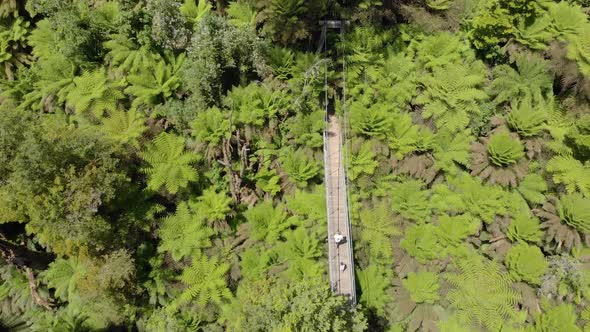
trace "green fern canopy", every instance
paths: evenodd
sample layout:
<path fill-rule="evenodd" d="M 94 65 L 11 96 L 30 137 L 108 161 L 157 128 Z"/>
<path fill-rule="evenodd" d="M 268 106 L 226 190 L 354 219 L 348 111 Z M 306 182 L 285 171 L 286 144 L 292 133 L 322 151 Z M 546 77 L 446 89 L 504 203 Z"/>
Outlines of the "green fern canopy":
<path fill-rule="evenodd" d="M 420 272 L 416 273 L 409 273 L 406 279 L 402 280 L 403 285 L 410 293 L 412 300 L 418 303 L 435 303 L 440 297 L 438 291 L 440 287 L 437 274 L 430 272 Z"/>
<path fill-rule="evenodd" d="M 490 138 L 487 147 L 488 154 L 491 162 L 496 166 L 503 167 L 514 164 L 524 156 L 524 148 L 521 142 L 512 138 L 507 132 L 495 133 Z"/>
<path fill-rule="evenodd" d="M 191 182 L 198 180 L 198 173 L 192 166 L 195 162 L 199 160 L 199 156 L 194 153 L 185 151 L 184 139 L 173 134 L 161 133 L 154 140 L 145 151 L 140 154 L 148 165 L 143 170 L 148 176 L 148 189 L 155 191 L 159 190 L 163 187 L 171 193 L 176 193 L 181 189 L 186 187 Z"/>
<path fill-rule="evenodd" d="M 534 285 L 537 285 L 541 283 L 541 278 L 545 273 L 548 267 L 548 264 L 544 256 L 539 247 L 529 245 L 524 243 L 520 243 L 512 247 L 508 252 L 505 258 L 505 263 L 512 277 L 518 281 L 523 280 Z"/>
<path fill-rule="evenodd" d="M 582 233 L 590 234 L 590 198 L 586 198 L 577 192 L 572 194 L 568 194 L 561 196 L 557 205 L 558 211 L 562 222 Z"/>

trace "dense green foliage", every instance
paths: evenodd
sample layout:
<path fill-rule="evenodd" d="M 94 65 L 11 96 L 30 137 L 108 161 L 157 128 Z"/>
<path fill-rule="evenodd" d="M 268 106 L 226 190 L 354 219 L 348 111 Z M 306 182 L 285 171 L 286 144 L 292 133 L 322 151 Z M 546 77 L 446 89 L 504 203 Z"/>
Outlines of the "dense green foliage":
<path fill-rule="evenodd" d="M 585 331 L 590 329 L 590 43 L 589 0 L 364 0 L 342 1 L 312 0 L 0 0 L 0 223 L 0 329 L 35 331 L 522 331 Z M 358 305 L 333 295 L 329 285 L 323 157 L 324 97 L 335 116 L 347 120 L 345 145 L 355 267 Z M 329 29 L 324 52 L 316 52 L 321 34 L 319 19 L 342 17 L 350 21 L 342 36 Z"/>

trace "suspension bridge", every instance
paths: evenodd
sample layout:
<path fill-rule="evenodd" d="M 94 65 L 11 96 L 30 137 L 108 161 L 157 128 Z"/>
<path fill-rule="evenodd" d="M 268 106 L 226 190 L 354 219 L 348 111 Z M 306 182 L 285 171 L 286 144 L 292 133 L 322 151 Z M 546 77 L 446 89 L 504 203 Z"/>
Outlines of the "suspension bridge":
<path fill-rule="evenodd" d="M 326 61 L 325 68 L 325 90 L 324 97 L 325 119 L 325 127 L 323 135 L 327 216 L 328 244 L 328 258 L 331 289 L 335 294 L 347 297 L 351 303 L 356 304 L 356 294 L 352 237 L 348 201 L 346 151 L 346 111 L 341 118 L 329 109 L 328 94 L 328 65 Z M 319 49 L 327 50 L 327 32 L 328 28 L 340 29 L 340 37 L 344 38 L 345 21 L 320 21 L 322 32 Z M 343 109 L 345 104 L 346 94 L 346 68 L 345 61 L 343 61 L 343 81 L 341 94 Z"/>

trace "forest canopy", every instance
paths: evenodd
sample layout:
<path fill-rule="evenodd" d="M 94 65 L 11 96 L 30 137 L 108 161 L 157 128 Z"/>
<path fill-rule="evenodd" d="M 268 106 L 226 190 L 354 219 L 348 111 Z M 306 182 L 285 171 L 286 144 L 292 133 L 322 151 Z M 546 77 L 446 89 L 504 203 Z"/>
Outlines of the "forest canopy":
<path fill-rule="evenodd" d="M 562 332 L 590 331 L 590 0 L 1 0 L 0 9 L 0 329 L 14 331 L 468 331 Z M 354 257 L 358 304 L 333 294 L 329 280 L 324 145 L 327 104 L 345 126 L 345 154 Z M 345 19 L 345 30 L 322 33 L 321 19 Z"/>

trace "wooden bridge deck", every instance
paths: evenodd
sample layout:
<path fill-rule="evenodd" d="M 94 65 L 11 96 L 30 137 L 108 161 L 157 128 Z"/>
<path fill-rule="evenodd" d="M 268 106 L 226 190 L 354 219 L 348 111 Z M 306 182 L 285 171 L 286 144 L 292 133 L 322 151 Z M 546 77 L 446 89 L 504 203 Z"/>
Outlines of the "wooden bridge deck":
<path fill-rule="evenodd" d="M 328 231 L 329 259 L 329 269 L 331 286 L 334 293 L 348 297 L 352 303 L 356 303 L 356 297 L 354 267 L 351 231 L 349 219 L 346 175 L 342 147 L 343 147 L 342 130 L 339 120 L 336 116 L 329 116 L 327 126 L 324 135 L 324 152 Z M 335 242 L 334 235 L 338 233 L 344 236 L 344 241 L 339 244 Z M 342 272 L 340 268 L 340 263 L 344 263 L 347 268 Z"/>

